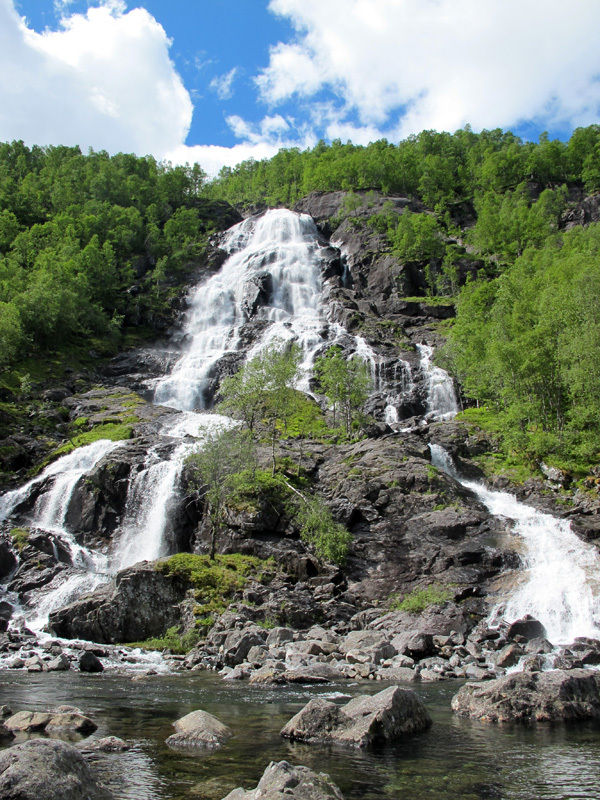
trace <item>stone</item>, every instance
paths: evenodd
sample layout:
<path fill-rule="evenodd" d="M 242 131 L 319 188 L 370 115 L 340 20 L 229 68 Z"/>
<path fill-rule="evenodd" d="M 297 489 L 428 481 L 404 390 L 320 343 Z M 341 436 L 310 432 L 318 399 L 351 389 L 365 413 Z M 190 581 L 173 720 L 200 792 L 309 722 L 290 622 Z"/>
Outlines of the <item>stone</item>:
<path fill-rule="evenodd" d="M 96 780 L 91 769 L 79 751 L 71 745 L 58 740 L 33 739 L 12 747 L 0 754 L 0 797 L 6 800 L 115 800 L 114 795 Z"/>
<path fill-rule="evenodd" d="M 361 748 L 393 742 L 406 735 L 425 730 L 430 726 L 432 721 L 421 699 L 410 690 L 393 686 L 373 696 L 363 695 L 356 697 L 342 707 L 321 698 L 314 698 L 283 727 L 281 734 L 284 738 L 314 744 L 343 744 Z"/>
<path fill-rule="evenodd" d="M 68 658 L 63 652 L 55 658 L 47 662 L 46 665 L 48 671 L 65 671 L 69 670 L 71 666 Z"/>
<path fill-rule="evenodd" d="M 517 636 L 521 636 L 525 642 L 536 638 L 546 638 L 546 630 L 543 624 L 529 615 L 525 615 L 522 619 L 517 620 L 510 625 L 506 635 L 508 639 L 513 639 Z"/>
<path fill-rule="evenodd" d="M 466 683 L 452 699 L 452 709 L 456 714 L 488 722 L 550 722 L 560 720 L 600 719 L 600 673 L 591 670 L 575 669 L 570 671 L 558 670 L 514 673 L 484 684 Z"/>
<path fill-rule="evenodd" d="M 87 752 L 123 752 L 129 750 L 131 746 L 120 738 L 113 736 L 109 736 L 86 743 L 81 749 Z"/>
<path fill-rule="evenodd" d="M 53 715 L 48 712 L 42 712 L 22 711 L 17 713 L 5 720 L 5 726 L 14 732 L 21 732 L 26 733 L 39 732 L 44 730 Z"/>
<path fill-rule="evenodd" d="M 288 761 L 271 762 L 266 769 L 257 786 L 254 790 L 235 789 L 222 800 L 343 800 L 343 796 L 337 786 L 332 782 L 330 777 L 323 773 L 316 773 L 304 766 L 293 766 Z"/>
<path fill-rule="evenodd" d="M 86 651 L 79 657 L 79 667 L 80 671 L 94 673 L 101 672 L 105 669 L 99 658 L 90 651 Z"/>
<path fill-rule="evenodd" d="M 52 715 L 48 723 L 45 728 L 45 733 L 52 733 L 62 735 L 78 734 L 83 735 L 88 735 L 94 732 L 98 726 L 88 717 L 76 711 L 64 711 Z"/>
<path fill-rule="evenodd" d="M 510 667 L 516 665 L 524 653 L 523 648 L 518 644 L 512 643 L 507 645 L 498 652 L 495 661 L 495 666 L 503 668 Z"/>
<path fill-rule="evenodd" d="M 252 647 L 256 646 L 260 647 L 264 646 L 265 642 L 264 637 L 254 630 L 233 630 L 226 637 L 223 647 L 223 655 L 224 663 L 229 666 L 236 666 L 245 661 Z"/>
<path fill-rule="evenodd" d="M 11 729 L 6 726 L 4 722 L 0 722 L 0 742 L 5 743 L 15 738 L 15 733 Z"/>
<path fill-rule="evenodd" d="M 170 746 L 217 748 L 229 740 L 233 734 L 231 730 L 212 715 L 202 710 L 195 710 L 173 723 L 177 732 L 166 739 L 166 743 Z"/>

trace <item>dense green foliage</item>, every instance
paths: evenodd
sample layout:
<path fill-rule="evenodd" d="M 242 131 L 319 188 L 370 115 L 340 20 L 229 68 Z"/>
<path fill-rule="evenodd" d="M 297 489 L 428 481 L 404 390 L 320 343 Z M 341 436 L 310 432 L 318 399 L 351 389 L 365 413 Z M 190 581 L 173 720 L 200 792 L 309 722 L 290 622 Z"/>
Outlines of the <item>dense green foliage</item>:
<path fill-rule="evenodd" d="M 368 365 L 361 357 L 348 358 L 344 357 L 340 348 L 335 346 L 329 349 L 325 355 L 316 359 L 315 366 L 315 374 L 322 390 L 330 403 L 333 411 L 333 425 L 336 425 L 336 414 L 339 410 L 347 436 L 351 432 L 353 423 L 357 420 L 368 397 L 372 387 L 372 381 Z"/>
<path fill-rule="evenodd" d="M 225 167 L 207 189 L 209 195 L 236 203 L 290 206 L 312 191 L 359 190 L 377 189 L 386 194 L 417 195 L 430 210 L 442 213 L 458 204 L 480 200 L 486 193 L 505 194 L 529 180 L 550 187 L 579 181 L 589 193 L 600 191 L 600 125 L 575 130 L 568 144 L 541 136 L 539 144 L 524 142 L 511 133 L 497 129 L 476 134 L 467 127 L 452 134 L 424 131 L 395 145 L 382 139 L 365 147 L 335 140 L 331 145 L 321 142 L 311 150 L 283 149 L 270 160 L 257 161 L 249 160 L 233 168 Z"/>
<path fill-rule="evenodd" d="M 458 314 L 447 348 L 450 366 L 459 378 L 466 394 L 482 404 L 489 403 L 501 415 L 506 445 L 526 454 L 533 460 L 541 458 L 583 464 L 596 463 L 600 455 L 600 226 L 594 224 L 586 228 L 577 228 L 547 241 L 543 248 L 528 248 L 504 274 L 492 281 L 472 283 L 462 291 L 458 304 Z"/>
<path fill-rule="evenodd" d="M 565 458 L 581 465 L 598 459 L 600 448 L 598 421 L 598 226 L 564 233 L 566 215 L 585 195 L 600 192 L 600 125 L 575 130 L 568 143 L 541 136 L 538 143 L 526 142 L 500 129 L 475 133 L 467 127 L 452 134 L 424 131 L 397 144 L 381 140 L 365 147 L 337 141 L 307 150 L 285 149 L 269 160 L 244 162 L 207 183 L 202 169 L 157 163 L 153 158 L 91 151 L 86 156 L 73 147 L 28 148 L 21 142 L 0 144 L 0 368 L 18 364 L 17 383 L 32 370 L 22 367 L 24 358 L 70 348 L 87 341 L 105 354 L 115 350 L 130 322 L 137 325 L 145 313 L 162 314 L 189 266 L 200 261 L 215 222 L 214 203 L 223 200 L 244 206 L 290 206 L 312 191 L 346 191 L 337 220 L 381 234 L 383 245 L 403 263 L 424 277 L 419 290 L 458 298 L 458 316 L 445 357 L 470 398 L 500 414 L 507 447 L 534 460 Z M 319 409 L 294 390 L 297 360 L 290 348 L 283 390 L 265 391 L 264 374 L 243 372 L 224 382 L 223 405 L 252 431 L 255 425 L 269 431 L 275 464 L 275 439 L 282 434 L 305 438 L 325 424 Z M 392 200 L 398 194 L 410 199 L 410 209 L 400 210 Z M 341 403 L 331 386 L 325 392 L 337 410 Z M 377 193 L 391 198 L 382 204 Z"/>
<path fill-rule="evenodd" d="M 168 293 L 163 285 L 203 252 L 212 225 L 206 201 L 198 198 L 205 178 L 200 168 L 174 167 L 151 159 L 122 154 L 111 157 L 105 152 L 91 152 L 85 157 L 77 147 L 28 148 L 21 142 L 0 144 L 0 368 L 28 354 L 56 348 L 78 335 L 96 335 L 113 342 L 119 341 L 124 320 L 147 309 L 161 310 Z"/>

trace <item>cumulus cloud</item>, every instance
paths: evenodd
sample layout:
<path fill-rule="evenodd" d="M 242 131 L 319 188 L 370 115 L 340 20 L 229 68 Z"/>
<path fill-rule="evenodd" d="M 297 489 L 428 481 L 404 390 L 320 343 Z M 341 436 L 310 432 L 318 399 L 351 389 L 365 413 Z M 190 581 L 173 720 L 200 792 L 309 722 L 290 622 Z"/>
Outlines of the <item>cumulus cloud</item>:
<path fill-rule="evenodd" d="M 332 108 L 327 130 L 360 137 L 385 135 L 399 138 L 429 128 L 454 131 L 468 123 L 476 129 L 513 126 L 525 120 L 536 120 L 542 124 L 576 126 L 598 121 L 600 109 L 600 51 L 597 45 L 597 32 L 600 28 L 600 4 L 595 0 L 572 0 L 568 11 L 556 0 L 353 0 L 270 0 L 270 10 L 289 19 L 297 32 L 293 42 L 276 44 L 271 50 L 269 63 L 256 80 L 263 99 L 272 106 L 294 97 L 307 101 L 323 90 L 333 91 L 343 104 Z"/>
<path fill-rule="evenodd" d="M 209 177 L 215 177 L 223 166 L 231 167 L 250 159 L 259 160 L 271 158 L 282 148 L 299 147 L 303 149 L 313 147 L 318 140 L 308 124 L 297 124 L 293 118 L 286 119 L 280 115 L 267 116 L 255 124 L 250 123 L 238 116 L 233 115 L 227 118 L 227 122 L 232 131 L 241 142 L 231 147 L 212 145 L 179 146 L 167 154 L 167 159 L 178 164 L 192 163 L 196 162 L 200 164 Z"/>
<path fill-rule="evenodd" d="M 185 140 L 192 118 L 192 102 L 168 54 L 170 42 L 163 28 L 145 9 L 137 8 L 127 13 L 121 0 L 111 0 L 82 14 L 63 16 L 60 30 L 35 33 L 15 11 L 13 0 L 0 0 L 0 140 L 22 139 L 29 144 L 70 144 L 117 152 L 151 153 L 160 158 Z M 65 15 L 69 4 L 62 2 Z"/>

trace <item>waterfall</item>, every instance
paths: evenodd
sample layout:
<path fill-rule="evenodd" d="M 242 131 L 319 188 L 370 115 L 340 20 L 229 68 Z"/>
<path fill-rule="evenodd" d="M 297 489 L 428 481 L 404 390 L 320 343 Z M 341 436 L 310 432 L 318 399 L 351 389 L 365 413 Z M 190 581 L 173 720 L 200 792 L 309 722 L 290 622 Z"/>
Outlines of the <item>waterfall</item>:
<path fill-rule="evenodd" d="M 250 316 L 267 326 L 256 344 L 247 355 L 249 359 L 275 339 L 299 342 L 304 352 L 304 368 L 307 373 L 315 352 L 323 343 L 322 330 L 326 325 L 321 302 L 322 282 L 321 273 L 322 261 L 319 254 L 318 232 L 312 218 L 282 209 L 268 211 L 257 220 L 247 220 L 233 227 L 228 233 L 222 246 L 231 253 L 219 272 L 197 287 L 193 295 L 185 331 L 190 344 L 169 375 L 159 381 L 155 389 L 155 402 L 182 410 L 205 407 L 211 378 L 218 362 L 228 353 L 235 353 L 239 349 L 241 328 Z"/>
<path fill-rule="evenodd" d="M 498 604 L 491 614 L 492 622 L 503 618 L 510 622 L 529 614 L 542 622 L 546 629 L 548 637 L 553 644 L 568 644 L 578 636 L 600 638 L 600 555 L 595 547 L 583 541 L 572 531 L 570 522 L 539 511 L 520 502 L 510 493 L 489 490 L 481 483 L 463 479 L 458 473 L 448 453 L 440 445 L 430 445 L 432 463 L 445 471 L 474 493 L 493 515 L 511 520 L 514 534 L 520 537 L 524 546 L 523 560 L 525 569 L 519 576 L 519 584 L 505 601 Z"/>
<path fill-rule="evenodd" d="M 35 487 L 53 479 L 50 488 L 38 499 L 33 513 L 32 526 L 44 527 L 48 530 L 63 532 L 65 518 L 74 488 L 82 476 L 88 472 L 106 455 L 123 443 L 106 440 L 99 440 L 91 444 L 78 448 L 53 462 L 39 475 L 20 488 L 6 493 L 0 497 L 0 522 L 6 519 L 31 493 Z"/>
<path fill-rule="evenodd" d="M 116 542 L 111 559 L 111 571 L 115 572 L 143 560 L 151 561 L 168 555 L 169 545 L 167 534 L 178 499 L 177 483 L 186 457 L 201 444 L 201 437 L 205 432 L 230 426 L 233 421 L 219 415 L 202 415 L 189 412 L 161 432 L 177 440 L 185 436 L 187 440 L 175 447 L 168 459 L 161 458 L 157 452 L 160 446 L 154 447 L 148 452 L 144 468 L 131 480 L 125 507 L 124 519 L 115 537 Z"/>
<path fill-rule="evenodd" d="M 417 344 L 416 347 L 420 354 L 420 367 L 428 382 L 427 407 L 427 413 L 433 420 L 448 420 L 454 417 L 459 410 L 453 383 L 447 372 L 432 363 L 433 348 L 425 344 Z"/>

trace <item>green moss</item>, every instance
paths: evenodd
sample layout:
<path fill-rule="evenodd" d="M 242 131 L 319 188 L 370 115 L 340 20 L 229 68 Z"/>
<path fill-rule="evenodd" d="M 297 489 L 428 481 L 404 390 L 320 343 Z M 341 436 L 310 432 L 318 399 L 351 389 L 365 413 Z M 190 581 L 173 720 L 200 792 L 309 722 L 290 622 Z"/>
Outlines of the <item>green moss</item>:
<path fill-rule="evenodd" d="M 111 422 L 95 426 L 90 431 L 86 431 L 73 437 L 66 443 L 57 448 L 34 470 L 38 472 L 45 467 L 49 463 L 57 458 L 70 452 L 79 447 L 91 444 L 102 439 L 107 439 L 111 441 L 117 441 L 129 439 L 133 436 L 132 419 L 127 422 L 115 423 Z"/>
<path fill-rule="evenodd" d="M 443 585 L 435 584 L 422 589 L 416 589 L 401 600 L 397 597 L 392 598 L 390 605 L 390 609 L 396 611 L 406 611 L 412 613 L 420 613 L 427 608 L 433 605 L 443 605 L 454 597 L 454 592 L 448 587 Z"/>
<path fill-rule="evenodd" d="M 9 531 L 15 548 L 19 553 L 26 546 L 28 542 L 29 532 L 26 528 L 13 528 Z"/>
<path fill-rule="evenodd" d="M 205 630 L 211 627 L 215 617 L 225 611 L 235 593 L 244 587 L 248 578 L 252 577 L 258 580 L 265 580 L 274 562 L 238 554 L 218 555 L 212 560 L 206 555 L 198 555 L 186 553 L 179 553 L 166 560 L 157 563 L 154 569 L 168 576 L 182 578 L 193 587 L 196 604 L 194 611 L 197 626 Z"/>
<path fill-rule="evenodd" d="M 196 630 L 192 630 L 180 635 L 178 626 L 173 626 L 167 630 L 163 636 L 150 638 L 140 642 L 128 643 L 127 647 L 138 647 L 147 650 L 168 650 L 172 653 L 182 655 L 186 654 L 197 644 L 201 637 L 200 631 Z"/>

